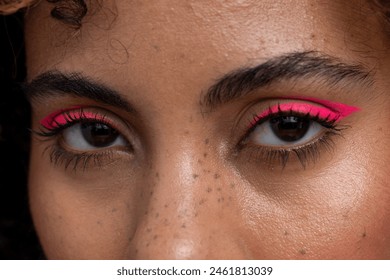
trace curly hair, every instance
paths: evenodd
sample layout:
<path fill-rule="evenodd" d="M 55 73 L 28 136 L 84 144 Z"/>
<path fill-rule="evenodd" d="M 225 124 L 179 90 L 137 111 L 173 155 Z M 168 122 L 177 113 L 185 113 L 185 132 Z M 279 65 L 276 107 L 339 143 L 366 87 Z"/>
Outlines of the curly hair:
<path fill-rule="evenodd" d="M 56 4 L 54 8 L 53 8 L 51 12 L 51 16 L 56 19 L 60 20 L 76 28 L 80 28 L 82 23 L 82 19 L 84 18 L 87 13 L 88 8 L 84 0 L 47 0 L 49 3 Z"/>

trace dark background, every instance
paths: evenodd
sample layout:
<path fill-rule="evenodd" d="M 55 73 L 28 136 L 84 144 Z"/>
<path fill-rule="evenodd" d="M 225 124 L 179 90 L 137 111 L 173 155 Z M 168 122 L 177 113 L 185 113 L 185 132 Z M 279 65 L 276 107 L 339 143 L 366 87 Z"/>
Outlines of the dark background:
<path fill-rule="evenodd" d="M 28 160 L 30 109 L 28 103 L 25 99 L 22 90 L 22 83 L 25 78 L 25 62 L 23 42 L 23 14 L 19 13 L 9 16 L 0 16 L 0 259 L 40 259 L 44 258 L 35 234 L 29 213 L 28 206 L 27 186 Z"/>

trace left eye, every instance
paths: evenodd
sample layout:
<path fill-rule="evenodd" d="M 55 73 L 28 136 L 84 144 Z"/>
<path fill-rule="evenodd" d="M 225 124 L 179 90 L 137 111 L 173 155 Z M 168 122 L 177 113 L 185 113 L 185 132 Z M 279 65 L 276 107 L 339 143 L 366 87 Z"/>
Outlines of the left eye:
<path fill-rule="evenodd" d="M 116 146 L 126 146 L 126 141 L 123 137 L 118 131 L 106 124 L 98 122 L 81 122 L 73 125 L 63 130 L 62 134 L 64 142 L 71 148 L 77 150 L 95 150 L 100 148 L 104 148 Z"/>
<path fill-rule="evenodd" d="M 319 136 L 324 129 L 324 127 L 320 124 L 307 118 L 290 115 L 291 116 L 279 116 L 268 119 L 255 127 L 248 140 L 258 145 L 276 147 L 291 148 L 305 144 L 310 142 Z"/>

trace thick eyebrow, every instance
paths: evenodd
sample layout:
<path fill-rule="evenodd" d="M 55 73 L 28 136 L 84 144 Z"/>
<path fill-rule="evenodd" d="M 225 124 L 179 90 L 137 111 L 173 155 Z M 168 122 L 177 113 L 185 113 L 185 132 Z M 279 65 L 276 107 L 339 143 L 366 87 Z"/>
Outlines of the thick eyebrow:
<path fill-rule="evenodd" d="M 254 91 L 271 85 L 277 82 L 300 79 L 317 78 L 330 85 L 335 85 L 341 82 L 350 82 L 354 84 L 358 83 L 362 86 L 367 87 L 371 86 L 374 82 L 371 71 L 366 70 L 364 67 L 358 64 L 352 65 L 341 62 L 337 59 L 318 52 L 310 51 L 306 52 L 296 52 L 272 58 L 257 66 L 250 68 L 244 68 L 230 72 L 222 77 L 213 86 L 212 85 L 201 99 L 201 105 L 206 107 L 212 110 L 216 107 L 223 104 L 242 97 Z"/>
<path fill-rule="evenodd" d="M 116 91 L 112 89 L 100 82 L 95 81 L 90 78 L 86 77 L 79 73 L 64 73 L 57 71 L 48 71 L 40 75 L 25 85 L 25 91 L 27 98 L 31 101 L 49 97 L 64 96 L 68 95 L 91 99 L 100 103 L 117 107 L 131 113 L 136 113 L 135 109 Z"/>

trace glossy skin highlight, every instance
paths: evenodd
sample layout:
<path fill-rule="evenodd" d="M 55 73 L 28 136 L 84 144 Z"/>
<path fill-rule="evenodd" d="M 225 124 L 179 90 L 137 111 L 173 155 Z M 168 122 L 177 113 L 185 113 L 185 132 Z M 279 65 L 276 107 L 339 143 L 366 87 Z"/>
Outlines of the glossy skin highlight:
<path fill-rule="evenodd" d="M 180 0 L 134 1 L 103 1 L 103 8 L 92 7 L 78 32 L 49 17 L 53 5 L 44 1 L 28 13 L 26 20 L 26 37 L 28 76 L 29 83 L 47 71 L 75 72 L 102 83 L 119 93 L 135 110 L 127 110 L 74 94 L 41 92 L 32 101 L 32 129 L 40 131 L 42 119 L 54 112 L 82 104 L 102 112 L 111 111 L 110 121 L 126 123 L 117 129 L 132 145 L 132 150 L 99 149 L 99 165 L 92 160 L 75 168 L 53 163 L 47 150 L 58 143 L 57 138 L 43 139 L 32 138 L 29 186 L 31 211 L 38 234 L 48 259 L 390 259 L 390 189 L 388 171 L 390 160 L 390 133 L 388 126 L 390 119 L 389 77 L 390 69 L 389 38 L 381 18 L 367 1 L 184 1 Z M 265 158 L 256 146 L 240 142 L 253 118 L 269 109 L 271 99 L 274 105 L 286 103 L 301 104 L 306 111 L 313 106 L 340 114 L 337 124 L 347 127 L 340 137 L 331 138 L 334 143 L 331 149 L 318 143 L 319 157 L 302 168 L 297 155 L 292 154 L 284 169 L 270 153 Z M 280 78 L 239 98 L 212 108 L 205 108 L 201 101 L 212 85 L 222 77 L 245 67 L 253 67 L 284 55 L 310 51 L 319 53 L 350 65 L 362 65 L 372 76 L 374 83 L 361 84 L 361 80 L 330 81 L 320 73 L 310 76 Z"/>

